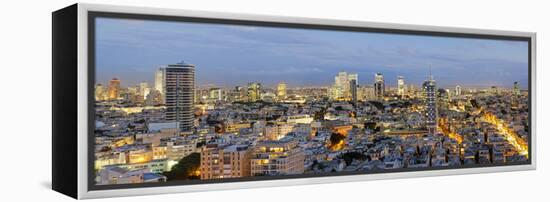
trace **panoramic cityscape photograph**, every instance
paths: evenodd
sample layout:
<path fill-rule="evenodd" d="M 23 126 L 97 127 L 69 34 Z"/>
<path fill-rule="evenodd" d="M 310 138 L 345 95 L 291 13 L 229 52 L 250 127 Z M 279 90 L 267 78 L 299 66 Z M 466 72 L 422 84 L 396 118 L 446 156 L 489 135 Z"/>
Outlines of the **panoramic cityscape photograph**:
<path fill-rule="evenodd" d="M 95 185 L 205 181 L 217 182 L 234 178 L 249 180 L 337 175 L 342 174 L 366 174 L 529 164 L 530 156 L 529 42 L 518 40 L 462 37 L 303 28 L 275 27 L 256 25 L 235 25 L 195 22 L 144 20 L 100 17 L 95 20 L 95 64 L 94 103 L 93 172 Z"/>

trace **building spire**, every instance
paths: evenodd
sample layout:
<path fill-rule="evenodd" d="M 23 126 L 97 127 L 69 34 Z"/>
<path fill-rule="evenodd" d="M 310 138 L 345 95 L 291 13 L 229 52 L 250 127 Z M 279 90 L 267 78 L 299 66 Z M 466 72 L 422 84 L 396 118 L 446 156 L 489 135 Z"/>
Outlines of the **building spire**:
<path fill-rule="evenodd" d="M 433 79 L 434 81 L 434 78 L 432 74 L 432 66 L 430 63 L 429 70 L 430 68 L 430 73 L 428 77 L 428 80 L 432 81 Z"/>
<path fill-rule="evenodd" d="M 429 79 L 430 81 L 433 80 L 432 70 L 432 66 L 430 63 L 429 68 Z"/>

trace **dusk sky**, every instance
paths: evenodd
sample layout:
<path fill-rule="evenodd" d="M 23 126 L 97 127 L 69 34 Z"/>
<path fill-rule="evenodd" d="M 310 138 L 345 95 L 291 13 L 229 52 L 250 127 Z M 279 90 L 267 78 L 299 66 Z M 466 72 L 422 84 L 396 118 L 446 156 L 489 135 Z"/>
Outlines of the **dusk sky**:
<path fill-rule="evenodd" d="M 397 85 L 397 76 L 404 76 L 406 84 L 420 85 L 428 76 L 430 66 L 438 87 L 448 88 L 458 85 L 466 87 L 486 87 L 494 85 L 504 87 L 511 87 L 514 81 L 519 81 L 522 88 L 527 88 L 528 78 L 528 42 L 424 36 L 303 29 L 194 23 L 98 18 L 96 22 L 96 77 L 98 83 L 107 84 L 111 78 L 118 77 L 121 81 L 122 86 L 132 86 L 144 80 L 153 86 L 155 70 L 162 66 L 183 61 L 196 65 L 196 81 L 198 86 L 211 85 L 222 87 L 232 87 L 254 81 L 260 81 L 264 86 L 273 87 L 280 81 L 285 81 L 289 87 L 310 86 L 328 86 L 334 82 L 334 76 L 341 71 L 359 74 L 358 85 L 372 85 L 376 71 L 384 74 L 386 85 L 391 87 Z"/>

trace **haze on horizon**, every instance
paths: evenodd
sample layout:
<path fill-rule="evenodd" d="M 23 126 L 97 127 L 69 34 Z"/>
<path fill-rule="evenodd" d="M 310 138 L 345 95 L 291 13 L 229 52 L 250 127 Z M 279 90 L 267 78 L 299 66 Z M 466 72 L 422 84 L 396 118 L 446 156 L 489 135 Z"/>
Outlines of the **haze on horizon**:
<path fill-rule="evenodd" d="M 196 65 L 196 81 L 198 86 L 209 85 L 228 88 L 254 81 L 260 82 L 265 86 L 272 87 L 281 81 L 285 81 L 289 87 L 312 86 L 330 86 L 334 81 L 334 76 L 341 71 L 359 74 L 358 85 L 369 85 L 373 83 L 375 72 L 383 73 L 387 86 L 396 86 L 398 76 L 404 76 L 406 83 L 418 86 L 428 77 L 430 67 L 438 86 L 445 87 L 460 85 L 464 87 L 486 87 L 490 86 L 511 87 L 514 81 L 519 81 L 522 88 L 528 88 L 528 42 L 519 41 L 461 38 L 357 32 L 250 26 L 177 22 L 104 18 L 97 18 L 96 23 L 96 82 L 106 84 L 114 77 L 120 78 L 122 86 L 132 86 L 144 81 L 152 85 L 154 80 L 154 73 L 159 67 L 184 61 Z"/>

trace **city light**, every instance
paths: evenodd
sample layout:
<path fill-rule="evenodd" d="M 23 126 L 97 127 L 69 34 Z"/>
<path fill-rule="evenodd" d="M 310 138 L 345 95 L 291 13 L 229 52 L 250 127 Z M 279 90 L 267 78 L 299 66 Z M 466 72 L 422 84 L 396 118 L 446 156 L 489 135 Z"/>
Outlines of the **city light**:
<path fill-rule="evenodd" d="M 93 111 L 89 114 L 94 117 L 93 140 L 95 182 L 100 185 L 148 182 L 139 176 L 155 177 L 153 181 L 242 179 L 296 175 L 324 175 L 332 173 L 375 173 L 387 171 L 407 171 L 526 164 L 530 163 L 531 98 L 527 74 L 528 54 L 528 43 L 520 40 L 509 43 L 496 43 L 492 40 L 464 37 L 421 37 L 379 33 L 375 34 L 324 29 L 287 29 L 260 26 L 249 29 L 234 29 L 240 26 L 221 26 L 214 23 L 194 23 L 178 22 L 159 25 L 155 20 L 135 24 L 108 19 L 109 24 L 102 24 L 104 19 L 97 22 L 97 50 L 110 50 L 112 43 L 121 54 L 98 53 L 96 58 Z M 139 34 L 136 30 L 151 31 L 168 36 L 157 40 L 152 36 Z"/>
<path fill-rule="evenodd" d="M 398 77 L 399 88 L 387 88 L 382 72 L 374 75 L 378 89 L 357 86 L 358 74 L 339 72 L 335 78 L 335 84 L 328 88 L 292 88 L 282 81 L 272 88 L 265 87 L 261 82 L 249 82 L 247 87 L 236 87 L 232 89 L 213 87 L 197 91 L 196 99 L 172 97 L 168 99 L 155 99 L 172 103 L 146 103 L 143 94 L 148 91 L 150 95 L 170 95 L 171 92 L 158 92 L 143 89 L 151 87 L 146 83 L 142 83 L 135 89 L 124 88 L 123 81 L 117 79 L 111 91 L 129 92 L 133 94 L 98 101 L 103 107 L 97 112 L 104 115 L 97 117 L 98 145 L 104 145 L 97 153 L 94 167 L 101 172 L 120 164 L 132 169 L 138 168 L 157 173 L 171 171 L 180 160 L 194 153 L 200 155 L 200 160 L 194 162 L 197 168 L 187 174 L 201 180 L 266 175 L 299 174 L 309 172 L 333 172 L 341 167 L 326 167 L 347 158 L 342 155 L 354 151 L 359 164 L 354 170 L 369 170 L 369 162 L 378 160 L 392 168 L 380 165 L 379 169 L 409 168 L 523 161 L 527 160 L 529 146 L 515 130 L 522 128 L 522 124 L 514 123 L 515 131 L 508 123 L 487 109 L 505 114 L 514 113 L 525 116 L 524 110 L 517 102 L 527 100 L 515 91 L 514 102 L 507 102 L 507 95 L 498 95 L 493 88 L 482 93 L 468 93 L 461 87 L 451 95 L 441 95 L 432 76 L 422 83 L 422 88 L 405 88 L 404 77 Z M 189 72 L 180 73 L 178 69 L 160 68 L 163 73 L 160 79 L 179 79 L 176 75 L 189 76 Z M 491 128 L 496 129 L 507 145 L 497 139 L 485 140 L 484 136 Z M 190 107 L 181 107 L 178 99 L 185 100 Z M 157 83 L 161 86 L 177 85 L 161 81 Z M 116 136 L 102 136 L 105 130 Z M 98 94 L 104 93 L 104 88 L 100 86 Z M 526 158 L 518 158 L 517 153 Z M 186 68 L 194 66 L 179 65 Z"/>
<path fill-rule="evenodd" d="M 528 144 L 522 139 L 512 130 L 506 126 L 506 125 L 503 121 L 499 119 L 493 114 L 489 112 L 484 112 L 483 119 L 485 121 L 494 125 L 498 130 L 500 135 L 503 135 L 508 142 L 510 144 L 516 149 L 519 154 L 526 156 L 528 156 Z"/>
<path fill-rule="evenodd" d="M 98 101 L 103 107 L 97 112 L 104 115 L 97 117 L 98 145 L 105 145 L 98 151 L 95 168 L 101 172 L 120 164 L 132 169 L 140 168 L 157 174 L 169 171 L 182 159 L 194 153 L 201 157 L 195 161 L 196 169 L 189 171 L 189 176 L 203 180 L 263 175 L 279 175 L 341 171 L 339 167 L 327 167 L 347 158 L 343 155 L 354 151 L 359 165 L 351 170 L 369 170 L 369 162 L 378 160 L 384 163 L 378 169 L 407 168 L 527 161 L 529 146 L 516 131 L 523 128 L 522 124 L 503 120 L 488 110 L 501 112 L 501 116 L 512 113 L 525 117 L 527 110 L 517 103 L 526 100 L 523 94 L 516 94 L 512 102 L 507 102 L 507 94 L 500 95 L 493 89 L 476 94 L 458 87 L 452 95 L 441 95 L 432 76 L 422 83 L 422 88 L 405 88 L 404 77 L 398 77 L 399 88 L 387 88 L 382 72 L 375 75 L 377 89 L 357 86 L 358 74 L 339 72 L 332 87 L 293 88 L 282 82 L 271 88 L 266 87 L 260 82 L 249 82 L 247 87 L 237 87 L 230 89 L 212 87 L 202 90 L 198 87 L 196 98 L 191 101 L 189 97 L 156 99 L 174 104 L 146 103 L 143 93 L 169 95 L 170 92 L 158 92 L 142 89 L 151 87 L 146 83 L 142 83 L 135 89 L 124 89 L 124 81 L 118 80 L 114 83 L 121 86 L 112 91 L 135 93 Z M 501 143 L 498 139 L 485 140 L 484 136 L 493 127 L 503 138 Z M 160 68 L 165 72 L 178 75 L 178 69 Z M 178 99 L 185 100 L 190 107 L 179 107 Z M 103 136 L 105 130 L 120 137 Z M 173 85 L 162 81 L 159 86 Z M 161 79 L 171 79 L 164 73 Z M 183 78 L 190 72 L 182 72 Z"/>
<path fill-rule="evenodd" d="M 438 131 L 440 131 L 445 135 L 452 139 L 456 140 L 458 144 L 461 144 L 463 140 L 463 137 L 459 134 L 451 130 L 448 126 L 448 119 L 446 118 L 439 118 L 438 125 Z"/>

